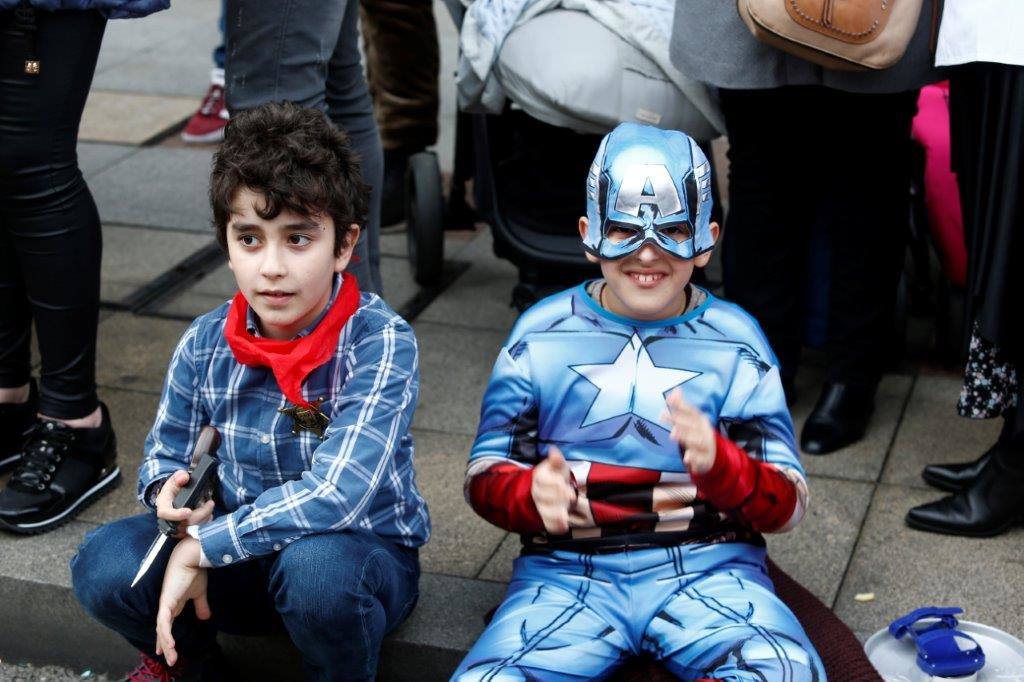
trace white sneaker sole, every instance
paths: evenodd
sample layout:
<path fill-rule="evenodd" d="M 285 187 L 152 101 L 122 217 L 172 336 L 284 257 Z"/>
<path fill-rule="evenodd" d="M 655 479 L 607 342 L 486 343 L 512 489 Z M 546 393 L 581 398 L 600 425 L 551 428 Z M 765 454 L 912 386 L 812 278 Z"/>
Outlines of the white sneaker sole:
<path fill-rule="evenodd" d="M 206 134 L 198 135 L 188 134 L 184 132 L 181 133 L 181 138 L 184 142 L 193 144 L 204 143 L 219 142 L 223 140 L 224 134 L 224 129 L 223 127 Z"/>

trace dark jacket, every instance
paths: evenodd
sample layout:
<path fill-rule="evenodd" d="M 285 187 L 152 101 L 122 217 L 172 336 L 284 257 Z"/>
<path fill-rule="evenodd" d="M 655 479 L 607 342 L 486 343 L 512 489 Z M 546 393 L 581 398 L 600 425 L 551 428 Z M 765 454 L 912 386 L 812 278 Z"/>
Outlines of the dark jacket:
<path fill-rule="evenodd" d="M 97 10 L 109 19 L 142 17 L 157 11 L 167 9 L 170 5 L 170 0 L 29 0 L 29 4 L 36 9 L 48 11 L 65 10 Z M 0 0 L 0 10 L 14 9 L 21 4 L 21 0 Z"/>
<path fill-rule="evenodd" d="M 670 46 L 672 63 L 685 75 L 717 87 L 733 89 L 763 89 L 794 85 L 821 85 L 845 91 L 871 93 L 889 93 L 915 89 L 938 79 L 933 66 L 934 58 L 929 45 L 931 34 L 932 0 L 924 0 L 916 31 L 902 59 L 892 67 L 879 71 L 851 72 L 829 70 L 760 42 L 750 32 L 738 14 L 735 0 L 677 0 Z"/>

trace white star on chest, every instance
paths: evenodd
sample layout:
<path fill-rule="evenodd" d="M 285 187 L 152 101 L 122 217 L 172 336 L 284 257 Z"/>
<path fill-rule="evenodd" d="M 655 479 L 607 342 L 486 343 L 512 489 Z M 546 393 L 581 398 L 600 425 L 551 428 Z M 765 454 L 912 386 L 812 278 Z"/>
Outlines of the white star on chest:
<path fill-rule="evenodd" d="M 638 335 L 634 334 L 613 362 L 608 364 L 573 365 L 571 369 L 585 378 L 599 390 L 580 428 L 625 414 L 631 413 L 660 426 L 660 416 L 666 407 L 665 394 L 670 390 L 698 376 L 699 372 L 654 365 L 646 348 Z"/>

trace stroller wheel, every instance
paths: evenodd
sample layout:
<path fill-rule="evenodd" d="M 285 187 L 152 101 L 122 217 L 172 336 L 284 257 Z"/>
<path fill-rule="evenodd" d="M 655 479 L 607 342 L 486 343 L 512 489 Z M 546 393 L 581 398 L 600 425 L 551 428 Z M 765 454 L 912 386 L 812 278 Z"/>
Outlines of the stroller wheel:
<path fill-rule="evenodd" d="M 415 281 L 422 286 L 429 287 L 437 285 L 441 278 L 443 264 L 444 230 L 444 201 L 440 171 L 436 155 L 432 152 L 421 152 L 410 156 L 406 178 L 406 202 L 407 238 L 409 259 Z"/>

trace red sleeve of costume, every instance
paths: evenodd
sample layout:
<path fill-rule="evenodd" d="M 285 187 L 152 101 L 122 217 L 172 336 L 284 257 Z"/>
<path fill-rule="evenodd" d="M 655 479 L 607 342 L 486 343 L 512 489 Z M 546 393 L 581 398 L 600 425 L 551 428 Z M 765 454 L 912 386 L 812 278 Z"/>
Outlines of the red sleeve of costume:
<path fill-rule="evenodd" d="M 469 498 L 472 508 L 482 517 L 491 523 L 506 530 L 519 533 L 539 533 L 544 531 L 544 525 L 532 497 L 531 491 L 533 470 L 510 464 L 498 464 L 493 465 L 472 477 L 469 483 Z"/>
<path fill-rule="evenodd" d="M 776 467 L 768 463 L 751 459 L 743 449 L 716 431 L 716 458 L 711 470 L 702 475 L 692 475 L 700 496 L 722 510 L 733 513 L 742 521 L 758 532 L 772 532 L 785 526 L 794 513 L 797 503 L 797 493 L 794 483 Z"/>

